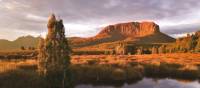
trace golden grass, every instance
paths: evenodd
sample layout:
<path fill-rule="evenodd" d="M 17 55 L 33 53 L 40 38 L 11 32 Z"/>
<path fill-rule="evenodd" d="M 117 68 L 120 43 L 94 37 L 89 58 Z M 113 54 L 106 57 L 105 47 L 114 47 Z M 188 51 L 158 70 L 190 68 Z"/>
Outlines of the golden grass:
<path fill-rule="evenodd" d="M 177 53 L 173 54 L 159 54 L 143 55 L 76 55 L 72 56 L 72 58 L 71 62 L 74 64 L 86 64 L 88 60 L 95 59 L 100 61 L 99 65 L 100 64 L 122 64 L 126 65 L 127 63 L 134 62 L 150 64 L 155 64 L 159 65 L 161 63 L 179 64 L 182 65 L 196 65 L 200 64 L 200 54 L 184 53 Z"/>
<path fill-rule="evenodd" d="M 182 53 L 178 53 L 176 54 L 161 54 L 143 55 L 76 55 L 72 56 L 72 61 L 71 59 L 72 64 L 87 64 L 92 61 L 95 63 L 94 61 L 98 61 L 97 64 L 114 64 L 123 65 L 125 66 L 130 63 L 138 63 L 151 64 L 158 65 L 161 63 L 178 64 L 185 66 L 181 69 L 193 69 L 193 70 L 197 69 L 196 65 L 200 65 L 200 54 Z M 15 61 L 0 61 L 0 73 L 5 71 L 8 70 L 12 70 L 17 68 L 20 66 L 25 66 L 36 65 L 37 63 L 37 61 L 32 59 L 31 60 Z"/>
<path fill-rule="evenodd" d="M 156 76 L 157 77 L 164 77 L 192 79 L 199 79 L 200 77 L 199 72 L 200 74 L 200 55 L 198 54 L 189 54 L 191 53 L 184 54 L 181 53 L 177 54 L 164 54 L 142 55 L 90 55 L 72 56 L 72 61 L 71 59 L 72 64 L 70 67 L 74 76 L 74 80 L 81 83 L 82 82 L 102 82 L 111 83 L 120 81 L 121 82 L 132 80 L 132 81 L 136 81 L 141 79 L 145 76 L 152 77 Z M 0 80 L 0 87 L 3 88 L 13 88 L 14 86 L 18 88 L 45 88 L 42 86 L 47 86 L 45 85 L 40 86 L 42 85 L 40 84 L 45 84 L 45 81 L 37 75 L 37 63 L 36 59 L 34 60 L 28 59 L 30 60 L 16 61 L 8 61 L 2 60 L 4 61 L 0 61 L 0 79 L 4 79 L 5 80 Z M 27 80 L 27 85 L 26 83 L 25 85 L 23 80 Z M 29 86 L 32 85 L 31 87 Z"/>
<path fill-rule="evenodd" d="M 37 61 L 35 60 L 25 60 L 23 61 L 0 61 L 0 73 L 5 73 L 9 71 L 15 70 L 21 67 L 29 67 L 37 65 Z"/>

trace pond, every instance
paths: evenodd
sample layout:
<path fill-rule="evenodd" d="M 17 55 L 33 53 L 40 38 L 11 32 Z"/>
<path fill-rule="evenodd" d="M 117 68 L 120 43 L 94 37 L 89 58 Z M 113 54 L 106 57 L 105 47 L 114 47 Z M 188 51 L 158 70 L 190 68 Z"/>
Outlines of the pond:
<path fill-rule="evenodd" d="M 120 86 L 116 86 L 104 85 L 98 85 L 84 84 L 78 85 L 74 88 L 200 88 L 200 84 L 197 80 L 195 81 L 183 80 L 179 80 L 164 78 L 166 79 L 156 79 L 148 78 L 144 78 L 140 81 L 135 83 L 129 84 L 126 83 Z"/>

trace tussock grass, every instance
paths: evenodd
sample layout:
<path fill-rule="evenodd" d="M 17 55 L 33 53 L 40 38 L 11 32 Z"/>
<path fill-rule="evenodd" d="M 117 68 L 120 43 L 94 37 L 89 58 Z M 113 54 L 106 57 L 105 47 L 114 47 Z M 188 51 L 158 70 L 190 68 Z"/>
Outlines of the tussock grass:
<path fill-rule="evenodd" d="M 20 68 L 19 68 L 12 70 L 7 71 L 3 73 L 0 73 L 0 88 L 47 88 L 46 86 L 48 85 L 46 84 L 44 79 L 39 76 L 36 72 L 36 71 L 33 70 L 26 70 L 29 69 L 29 67 L 26 67 L 26 69 Z M 30 67 L 30 69 L 32 69 L 32 67 Z"/>
<path fill-rule="evenodd" d="M 83 83 L 103 84 L 105 85 L 116 84 L 131 83 L 136 82 L 140 80 L 144 77 L 162 78 L 166 78 L 166 77 L 170 78 L 181 79 L 200 79 L 200 63 L 199 54 L 183 54 L 179 55 L 171 54 L 173 55 L 167 54 L 165 55 L 163 54 L 159 55 L 141 55 L 131 56 L 121 55 L 117 56 L 111 55 L 103 55 L 95 56 L 97 55 L 85 56 L 78 56 L 72 57 L 72 65 L 70 65 L 70 69 L 73 75 L 72 75 L 74 80 L 76 84 Z M 43 88 L 47 85 L 45 80 L 39 76 L 36 72 L 37 67 L 36 66 L 37 63 L 36 60 L 22 60 L 20 61 L 1 61 L 0 64 L 0 88 Z M 183 59 L 183 56 L 186 56 L 185 59 Z M 11 85 L 9 84 L 13 84 L 15 87 Z"/>
<path fill-rule="evenodd" d="M 71 65 L 71 69 L 73 74 L 74 74 L 75 80 L 76 80 L 79 82 L 77 83 L 82 82 L 100 82 L 104 83 L 113 82 L 124 82 L 132 80 L 137 80 L 142 78 L 143 76 L 143 71 L 140 71 L 142 70 L 136 67 L 115 67 L 111 65 L 91 65 L 93 66 L 89 65 Z"/>

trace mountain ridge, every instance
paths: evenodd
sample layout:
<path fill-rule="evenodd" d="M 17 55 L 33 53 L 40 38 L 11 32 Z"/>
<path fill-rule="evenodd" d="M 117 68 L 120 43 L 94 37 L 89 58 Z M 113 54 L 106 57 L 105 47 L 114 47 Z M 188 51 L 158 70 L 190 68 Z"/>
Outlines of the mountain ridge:
<path fill-rule="evenodd" d="M 20 49 L 21 46 L 23 46 L 27 48 L 30 47 L 37 47 L 37 45 L 39 41 L 39 37 L 34 37 L 30 35 L 26 35 L 28 36 L 23 36 L 19 37 L 15 40 L 11 41 L 4 39 L 0 39 L 0 47 L 1 45 L 0 50 L 9 50 Z"/>
<path fill-rule="evenodd" d="M 153 22 L 149 22 L 145 21 L 147 22 L 134 22 L 120 23 L 106 26 L 96 35 L 92 37 L 87 38 L 77 37 L 72 37 L 68 38 L 69 40 L 70 45 L 74 48 L 81 47 L 86 47 L 101 44 L 105 43 L 120 42 L 128 42 L 140 44 L 144 44 L 163 43 L 168 43 L 175 42 L 175 39 L 161 32 L 159 27 L 160 26 Z M 20 49 L 21 46 L 29 47 L 29 46 L 33 47 L 37 47 L 38 41 L 39 41 L 39 37 L 33 37 L 29 35 L 28 36 L 24 36 L 20 37 L 13 41 L 4 40 L 0 40 L 1 44 L 0 42 L 0 50 L 7 49 Z"/>
<path fill-rule="evenodd" d="M 174 42 L 175 40 L 175 39 L 161 32 L 160 31 L 159 25 L 153 22 L 149 22 L 145 21 L 146 22 L 134 22 L 120 23 L 112 25 L 109 25 L 104 28 L 95 36 L 88 38 L 77 38 L 73 40 L 72 39 L 72 44 L 76 44 L 75 46 L 79 47 L 83 47 L 93 45 L 109 42 L 124 41 L 133 41 L 133 43 L 167 43 Z M 146 42 L 144 41 L 145 39 L 150 42 Z"/>

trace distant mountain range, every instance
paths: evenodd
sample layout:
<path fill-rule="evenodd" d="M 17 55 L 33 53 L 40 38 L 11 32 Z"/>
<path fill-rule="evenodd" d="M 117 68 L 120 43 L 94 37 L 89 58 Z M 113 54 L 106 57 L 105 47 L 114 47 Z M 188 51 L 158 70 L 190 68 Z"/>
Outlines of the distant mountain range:
<path fill-rule="evenodd" d="M 4 39 L 0 39 L 0 48 L 1 52 L 3 50 L 9 50 L 20 49 L 22 45 L 23 46 L 26 48 L 31 47 L 35 47 L 36 48 L 39 41 L 39 37 L 27 36 L 23 36 L 21 37 L 20 37 L 13 41 L 9 41 Z"/>
<path fill-rule="evenodd" d="M 140 22 L 142 23 L 136 22 L 130 22 L 126 23 L 121 23 L 113 25 L 110 25 L 102 29 L 102 31 L 100 32 L 95 36 L 87 38 L 73 37 L 69 38 L 70 45 L 74 48 L 90 47 L 92 46 L 101 45 L 105 43 L 109 43 L 111 44 L 115 42 L 126 42 L 140 44 L 145 44 L 164 43 L 170 43 L 175 42 L 175 39 L 161 32 L 160 31 L 159 26 L 153 22 Z M 20 48 L 21 46 L 28 47 L 37 47 L 37 45 L 39 41 L 39 37 L 25 36 L 22 37 L 19 37 L 19 38 L 13 41 L 4 40 L 0 40 L 0 50 L 21 49 Z"/>

